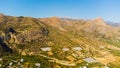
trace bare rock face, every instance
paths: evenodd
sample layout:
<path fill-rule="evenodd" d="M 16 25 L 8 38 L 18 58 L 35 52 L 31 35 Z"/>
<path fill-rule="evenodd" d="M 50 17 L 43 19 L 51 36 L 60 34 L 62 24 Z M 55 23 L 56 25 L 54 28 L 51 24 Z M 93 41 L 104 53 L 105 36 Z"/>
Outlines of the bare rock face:
<path fill-rule="evenodd" d="M 39 20 L 49 25 L 60 29 L 60 30 L 64 30 L 62 26 L 62 25 L 66 23 L 64 22 L 58 17 L 52 17 L 48 18 L 43 18 Z"/>
<path fill-rule="evenodd" d="M 102 18 L 100 17 L 97 18 L 93 20 L 92 21 L 92 22 L 98 24 L 96 25 L 100 25 L 105 26 L 106 24 Z"/>
<path fill-rule="evenodd" d="M 83 26 L 82 30 L 84 30 L 84 31 L 89 33 L 89 32 L 94 34 L 98 34 L 98 36 L 102 36 L 108 38 L 109 37 L 113 37 L 117 31 L 115 27 L 110 26 L 106 24 L 102 18 L 95 18 L 97 19 L 86 21 L 88 22 L 84 25 Z M 116 36 L 118 35 L 117 33 Z"/>
<path fill-rule="evenodd" d="M 38 40 L 39 39 L 40 41 L 40 37 L 42 40 L 43 37 L 48 35 L 49 33 L 49 31 L 47 29 L 43 28 L 40 29 L 36 28 L 31 28 L 31 29 L 23 31 L 21 34 L 17 35 L 17 38 L 20 43 L 31 42 L 33 40 Z"/>

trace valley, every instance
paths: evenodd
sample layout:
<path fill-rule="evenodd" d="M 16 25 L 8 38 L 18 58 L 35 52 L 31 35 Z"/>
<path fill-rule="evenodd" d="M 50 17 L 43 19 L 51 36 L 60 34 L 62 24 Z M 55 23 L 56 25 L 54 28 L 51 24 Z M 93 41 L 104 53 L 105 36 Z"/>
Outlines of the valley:
<path fill-rule="evenodd" d="M 73 19 L 61 18 L 57 17 L 43 18 L 36 18 L 20 16 L 18 17 L 13 16 L 9 16 L 2 14 L 0 14 L 0 67 L 3 68 L 120 68 L 120 29 L 107 24 L 102 18 L 97 18 L 93 20 Z"/>

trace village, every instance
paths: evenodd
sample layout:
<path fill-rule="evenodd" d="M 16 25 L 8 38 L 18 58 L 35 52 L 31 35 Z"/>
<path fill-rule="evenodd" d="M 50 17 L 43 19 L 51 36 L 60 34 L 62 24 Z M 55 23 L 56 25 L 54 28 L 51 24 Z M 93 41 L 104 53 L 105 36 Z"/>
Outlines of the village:
<path fill-rule="evenodd" d="M 64 57 L 67 58 L 65 60 L 63 59 L 61 60 L 54 57 L 50 57 L 55 54 L 52 52 L 52 48 L 50 47 L 42 47 L 41 50 L 42 51 L 47 53 L 48 55 L 47 56 L 42 54 L 35 54 L 35 55 L 48 59 L 48 62 L 53 63 L 59 64 L 58 65 L 59 66 L 53 68 L 60 68 L 60 66 L 59 65 L 67 66 L 71 68 L 71 67 L 75 68 L 74 67 L 76 68 L 77 65 L 77 68 L 89 68 L 89 65 L 96 63 L 99 63 L 97 60 L 91 57 L 87 57 L 82 59 L 76 58 L 80 55 L 78 54 L 72 54 L 68 56 Z M 30 63 L 25 61 L 27 60 L 22 58 L 21 59 L 13 60 L 8 63 L 10 64 L 5 65 L 6 66 L 4 67 L 11 68 L 19 68 L 17 67 L 22 68 L 27 68 L 28 67 L 29 68 Z M 72 50 L 76 52 L 74 53 L 80 53 L 78 52 L 84 49 L 80 47 L 79 47 L 73 47 Z M 36 67 L 37 68 L 41 68 L 41 63 L 36 62 L 36 64 L 35 62 L 32 66 Z M 66 47 L 61 49 L 63 53 L 64 52 L 68 52 L 72 49 Z M 1 59 L 0 57 L 0 67 L 1 68 L 4 66 L 3 64 L 1 64 L 3 61 L 2 57 Z M 101 66 L 101 68 L 110 68 L 106 65 L 108 64 Z M 95 68 L 99 68 L 96 64 L 94 67 Z M 82 65 L 78 65 L 82 63 L 84 62 L 86 63 Z"/>

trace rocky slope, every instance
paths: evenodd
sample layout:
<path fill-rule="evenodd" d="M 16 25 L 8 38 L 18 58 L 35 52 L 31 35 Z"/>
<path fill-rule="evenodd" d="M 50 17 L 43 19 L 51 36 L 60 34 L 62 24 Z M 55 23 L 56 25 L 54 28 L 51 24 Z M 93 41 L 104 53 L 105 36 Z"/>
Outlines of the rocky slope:
<path fill-rule="evenodd" d="M 63 17 L 63 19 L 55 17 L 51 17 L 53 18 L 47 18 L 43 19 L 43 18 L 39 20 L 46 23 L 50 25 L 59 29 L 69 31 L 73 31 L 71 30 L 78 32 L 85 31 L 83 32 L 89 33 L 98 34 L 98 36 L 102 36 L 108 38 L 112 37 L 116 37 L 120 36 L 119 28 L 117 27 L 113 27 L 109 25 L 108 26 L 102 18 L 97 18 L 93 20 L 81 20 L 83 19 L 79 20 L 65 19 Z"/>
<path fill-rule="evenodd" d="M 120 59 L 120 55 L 117 53 L 120 53 L 120 38 L 119 33 L 120 33 L 118 28 L 107 25 L 101 18 L 98 18 L 94 20 L 78 20 L 59 18 L 55 17 L 47 18 L 41 18 L 37 19 L 37 18 L 26 17 L 20 16 L 21 17 L 8 16 L 1 14 L 0 15 L 0 55 L 4 62 L 0 62 L 3 68 L 4 67 L 9 66 L 9 63 L 14 61 L 19 61 L 20 58 L 25 58 L 25 62 L 20 64 L 27 68 L 32 67 L 34 68 L 36 66 L 34 64 L 39 62 L 40 63 L 42 68 L 71 68 L 69 67 L 76 68 L 86 66 L 86 64 L 90 64 L 87 66 L 91 68 L 96 67 L 105 67 L 107 64 L 110 68 L 114 66 L 119 67 L 120 64 L 118 63 Z M 86 58 L 92 58 L 98 62 L 96 63 L 90 63 L 84 60 Z M 19 66 L 14 62 L 15 64 L 16 65 L 11 65 L 11 67 L 15 66 Z M 5 61 L 9 61 L 5 63 Z M 109 59 L 114 59 L 112 60 Z"/>

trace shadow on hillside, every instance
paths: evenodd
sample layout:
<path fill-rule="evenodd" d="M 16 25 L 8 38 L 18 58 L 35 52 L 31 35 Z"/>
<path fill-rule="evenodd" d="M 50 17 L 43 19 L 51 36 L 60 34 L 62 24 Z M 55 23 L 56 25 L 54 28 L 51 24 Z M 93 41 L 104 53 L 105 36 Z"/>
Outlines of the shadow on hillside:
<path fill-rule="evenodd" d="M 7 52 L 12 53 L 14 51 L 8 47 L 6 43 L 5 44 L 2 37 L 0 37 L 0 45 L 5 52 Z"/>

